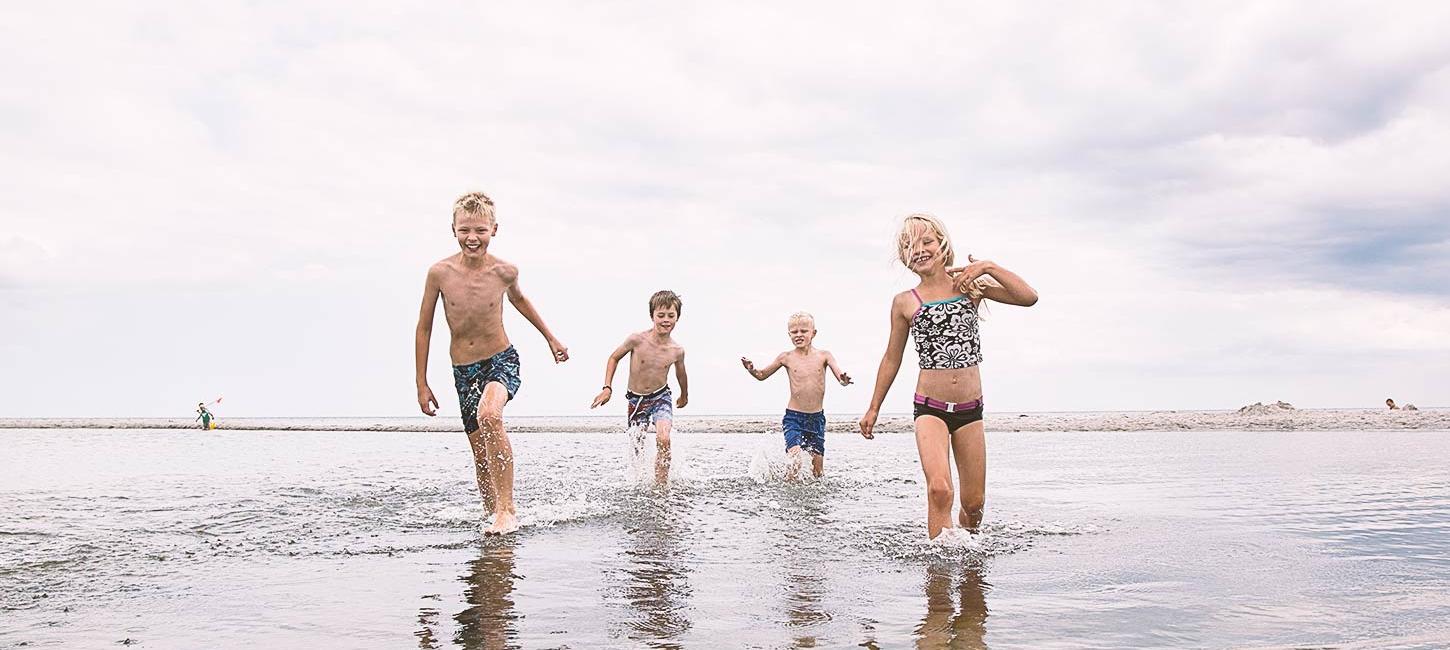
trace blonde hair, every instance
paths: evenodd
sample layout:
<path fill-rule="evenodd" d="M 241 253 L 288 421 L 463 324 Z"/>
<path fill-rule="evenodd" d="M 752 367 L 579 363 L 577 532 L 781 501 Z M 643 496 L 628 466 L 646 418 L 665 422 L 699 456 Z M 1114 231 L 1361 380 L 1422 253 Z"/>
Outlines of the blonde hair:
<path fill-rule="evenodd" d="M 790 315 L 787 322 L 788 329 L 789 326 L 801 321 L 808 321 L 813 329 L 816 327 L 813 315 L 804 311 L 799 311 Z"/>
<path fill-rule="evenodd" d="M 491 223 L 495 222 L 494 202 L 482 191 L 476 191 L 463 194 L 453 204 L 452 216 L 455 221 L 460 213 L 487 218 Z"/>
<path fill-rule="evenodd" d="M 910 259 L 918 250 L 915 245 L 917 231 L 923 226 L 928 227 L 941 243 L 940 248 L 945 267 L 952 267 L 955 263 L 955 253 L 950 235 L 942 221 L 934 215 L 923 213 L 912 213 L 904 218 L 898 233 L 897 255 L 900 262 L 910 269 Z M 988 277 L 977 277 L 968 289 L 967 295 L 975 301 L 983 297 L 983 287 L 996 284 Z"/>

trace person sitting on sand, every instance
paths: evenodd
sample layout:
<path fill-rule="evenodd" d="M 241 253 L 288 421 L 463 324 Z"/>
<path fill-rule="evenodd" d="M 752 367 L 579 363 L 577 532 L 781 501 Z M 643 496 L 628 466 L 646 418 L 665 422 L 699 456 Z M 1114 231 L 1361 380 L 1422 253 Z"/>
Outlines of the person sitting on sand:
<path fill-rule="evenodd" d="M 900 262 L 921 279 L 915 288 L 896 294 L 890 307 L 891 330 L 869 407 L 858 423 L 862 436 L 870 440 L 883 402 L 900 368 L 908 333 L 914 338 L 920 365 L 914 400 L 914 429 L 928 497 L 927 530 L 932 539 L 952 526 L 953 488 L 951 464 L 954 455 L 961 484 L 959 524 L 974 532 L 982 520 L 985 497 L 985 442 L 980 364 L 982 360 L 978 307 L 984 299 L 1023 307 L 1035 304 L 1039 296 L 1023 279 L 998 264 L 969 256 L 967 266 L 954 267 L 954 247 L 944 225 L 934 215 L 914 214 L 905 218 L 898 234 L 897 251 Z"/>
<path fill-rule="evenodd" d="M 668 481 L 671 453 L 671 439 L 673 408 L 684 408 L 688 402 L 688 380 L 684 362 L 685 349 L 671 337 L 682 311 L 682 300 L 673 291 L 661 290 L 652 295 L 648 303 L 653 327 L 644 331 L 631 334 L 607 359 L 603 387 L 591 404 L 591 409 L 606 404 L 612 398 L 612 380 L 618 364 L 628 354 L 631 358 L 626 395 L 627 427 L 636 428 L 641 437 L 652 424 L 656 435 L 656 482 L 662 485 Z M 678 400 L 672 405 L 668 377 L 670 366 L 674 366 L 680 392 Z"/>
<path fill-rule="evenodd" d="M 783 367 L 787 369 L 790 389 L 790 396 L 782 423 L 787 451 L 791 459 L 786 479 L 794 480 L 801 465 L 801 453 L 803 449 L 811 455 L 813 476 L 820 477 L 823 472 L 825 421 L 823 406 L 825 387 L 824 375 L 827 367 L 842 386 L 851 385 L 851 378 L 840 370 L 834 357 L 830 352 L 812 347 L 817 332 L 813 316 L 804 312 L 797 312 L 788 318 L 788 332 L 795 349 L 780 353 L 766 368 L 756 369 L 752 361 L 745 357 L 741 358 L 742 365 L 755 379 L 763 381 Z"/>
<path fill-rule="evenodd" d="M 1399 408 L 1396 404 L 1392 398 L 1387 398 L 1385 402 L 1390 410 L 1399 410 Z"/>
<path fill-rule="evenodd" d="M 415 336 L 417 401 L 424 415 L 435 416 L 438 403 L 427 382 L 426 373 L 435 309 L 441 296 L 450 333 L 450 354 L 464 427 L 473 452 L 476 478 L 486 515 L 491 510 L 496 518 L 485 534 L 504 534 L 519 528 L 513 498 L 514 465 L 511 444 L 504 430 L 502 411 L 520 387 L 520 357 L 503 329 L 503 297 L 544 336 L 556 364 L 569 360 L 566 346 L 554 337 L 519 285 L 519 268 L 487 252 L 498 230 L 493 201 L 482 192 L 471 192 L 454 201 L 451 226 L 460 251 L 430 266 Z"/>

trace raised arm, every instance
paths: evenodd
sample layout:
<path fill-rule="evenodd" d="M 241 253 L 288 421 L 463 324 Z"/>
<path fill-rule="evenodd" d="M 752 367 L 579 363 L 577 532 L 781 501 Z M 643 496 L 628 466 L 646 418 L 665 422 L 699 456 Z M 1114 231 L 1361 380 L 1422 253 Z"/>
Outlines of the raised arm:
<path fill-rule="evenodd" d="M 639 341 L 639 336 L 633 333 L 610 355 L 606 363 L 603 387 L 592 403 L 590 408 L 595 408 L 607 403 L 612 396 L 612 380 L 620 360 L 632 351 Z"/>
<path fill-rule="evenodd" d="M 742 364 L 749 374 L 758 380 L 762 381 L 768 378 L 783 367 L 784 352 L 775 358 L 772 363 L 767 366 L 763 369 L 756 369 L 752 361 L 745 357 L 741 357 Z"/>
<path fill-rule="evenodd" d="M 898 295 L 893 301 L 890 315 L 891 327 L 887 346 L 880 363 L 871 401 L 866 412 L 858 423 L 862 435 L 869 439 L 874 438 L 873 429 L 883 402 L 900 368 L 908 335 L 910 320 L 908 315 L 912 307 L 908 294 L 903 293 Z"/>
<path fill-rule="evenodd" d="M 509 300 L 520 314 L 526 318 L 544 337 L 549 346 L 555 362 L 560 363 L 568 360 L 568 350 L 551 332 L 532 304 L 522 291 L 519 284 L 517 267 L 510 266 L 503 271 L 507 285 L 506 292 Z"/>
<path fill-rule="evenodd" d="M 676 401 L 676 408 L 684 408 L 688 402 L 688 379 L 685 364 L 685 352 L 682 350 L 675 364 L 676 377 L 680 390 L 680 395 Z"/>
<path fill-rule="evenodd" d="M 427 382 L 426 374 L 434 316 L 438 299 L 440 295 L 438 270 L 436 266 L 429 269 L 425 283 L 425 288 L 415 335 L 415 377 L 418 403 L 423 413 L 430 416 L 435 415 L 438 403 Z"/>
<path fill-rule="evenodd" d="M 947 269 L 948 273 L 954 276 L 954 286 L 960 293 L 967 293 L 967 286 L 983 275 L 990 276 L 996 283 L 982 283 L 981 288 L 983 297 L 1000 303 L 1027 307 L 1035 304 L 1039 298 L 1037 292 L 1019 276 L 994 262 L 986 260 L 977 260 L 969 255 L 969 262 L 967 266 Z"/>
<path fill-rule="evenodd" d="M 843 386 L 851 385 L 853 382 L 849 375 L 841 371 L 837 362 L 833 354 L 828 352 L 825 354 L 827 367 L 838 382 Z"/>

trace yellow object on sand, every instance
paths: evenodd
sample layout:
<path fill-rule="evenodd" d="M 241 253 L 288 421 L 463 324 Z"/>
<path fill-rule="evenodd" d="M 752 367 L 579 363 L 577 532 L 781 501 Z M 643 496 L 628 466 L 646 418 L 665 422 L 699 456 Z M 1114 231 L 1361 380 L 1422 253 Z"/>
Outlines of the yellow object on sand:
<path fill-rule="evenodd" d="M 218 424 L 219 424 L 217 421 L 213 420 L 209 425 L 209 429 L 214 430 L 218 428 Z"/>

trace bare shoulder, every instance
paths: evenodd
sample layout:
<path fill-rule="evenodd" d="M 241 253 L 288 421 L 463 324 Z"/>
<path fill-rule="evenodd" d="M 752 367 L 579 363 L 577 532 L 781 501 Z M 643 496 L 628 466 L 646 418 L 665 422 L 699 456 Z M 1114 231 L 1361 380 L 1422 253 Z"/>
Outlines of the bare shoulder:
<path fill-rule="evenodd" d="M 498 258 L 494 258 L 494 265 L 489 270 L 507 284 L 511 284 L 518 280 L 519 270 L 517 266 L 504 260 Z"/>
<path fill-rule="evenodd" d="M 907 316 L 915 312 L 918 306 L 918 301 L 911 291 L 907 290 L 896 294 L 893 299 L 891 309 L 892 313 Z"/>
<path fill-rule="evenodd" d="M 685 352 L 684 346 L 679 341 L 671 339 L 671 351 L 676 355 L 676 359 L 683 359 Z"/>

